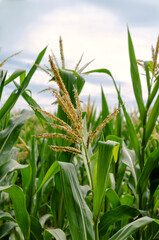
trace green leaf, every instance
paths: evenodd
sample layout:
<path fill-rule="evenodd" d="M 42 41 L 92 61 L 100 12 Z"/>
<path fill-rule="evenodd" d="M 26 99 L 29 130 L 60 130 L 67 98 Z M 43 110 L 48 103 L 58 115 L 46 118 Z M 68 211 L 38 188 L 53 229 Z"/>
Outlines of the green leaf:
<path fill-rule="evenodd" d="M 120 200 L 116 192 L 112 189 L 108 189 L 106 192 L 106 196 L 109 200 L 112 205 L 113 208 L 117 208 L 116 207 L 121 205 Z"/>
<path fill-rule="evenodd" d="M 22 180 L 22 184 L 23 190 L 26 195 L 26 199 L 29 197 L 27 193 L 28 188 L 32 177 L 31 167 L 29 164 L 27 168 L 22 168 L 21 170 Z"/>
<path fill-rule="evenodd" d="M 21 230 L 23 233 L 25 240 L 29 240 L 30 238 L 30 218 L 28 213 L 26 209 L 25 197 L 23 192 L 20 187 L 19 187 L 16 185 L 12 185 L 10 186 L 0 187 L 0 191 L 3 191 L 9 194 L 11 199 L 12 199 L 13 204 L 14 208 L 15 215 L 16 221 L 21 229 Z"/>
<path fill-rule="evenodd" d="M 145 144 L 147 143 L 152 132 L 155 126 L 155 124 L 159 115 L 159 94 L 158 96 L 150 113 L 150 114 L 147 124 L 146 122 L 145 137 Z"/>
<path fill-rule="evenodd" d="M 41 119 L 47 122 L 48 122 L 48 119 L 41 113 L 34 109 L 35 108 L 37 108 L 41 109 L 41 108 L 37 103 L 32 97 L 28 95 L 26 91 L 25 91 L 21 94 L 25 101 L 28 103 L 35 113 L 35 114 L 39 120 Z M 20 90 L 20 86 L 16 83 L 14 81 L 14 83 L 18 90 L 19 88 Z"/>
<path fill-rule="evenodd" d="M 122 154 L 121 161 L 128 166 L 131 171 L 132 174 L 134 179 L 135 185 L 136 187 L 137 185 L 137 176 L 135 170 L 134 164 L 136 163 L 136 158 L 135 153 L 134 151 L 127 148 L 124 142 L 123 141 L 122 151 L 121 149 Z"/>
<path fill-rule="evenodd" d="M 152 222 L 155 222 L 159 224 L 159 220 L 153 219 L 149 217 L 143 217 L 139 219 L 128 224 L 121 229 L 108 240 L 124 240 L 126 239 L 131 235 L 141 228 L 147 225 Z"/>
<path fill-rule="evenodd" d="M 97 219 L 99 214 L 102 207 L 103 202 L 105 193 L 105 189 L 107 178 L 109 171 L 110 165 L 113 157 L 114 151 L 114 149 L 119 143 L 111 141 L 106 141 L 108 142 L 98 142 L 98 152 L 97 167 L 96 172 L 94 175 L 95 182 L 94 187 L 94 204 L 93 202 L 94 207 L 93 211 L 94 219 Z"/>
<path fill-rule="evenodd" d="M 85 73 L 86 74 L 93 73 L 95 72 L 108 74 L 112 79 L 117 92 L 119 101 L 122 106 L 122 107 L 127 124 L 127 126 L 129 130 L 129 132 L 128 132 L 130 136 L 132 145 L 135 151 L 136 155 L 139 161 L 140 159 L 140 146 L 138 138 L 132 122 L 127 112 L 122 99 L 120 93 L 118 89 L 115 81 L 111 73 L 108 69 L 94 69 L 96 70 L 92 70 Z"/>
<path fill-rule="evenodd" d="M 157 79 L 156 77 L 156 82 L 150 95 L 148 98 L 147 104 L 146 107 L 148 110 L 155 97 L 157 92 L 158 92 L 159 88 L 159 76 Z"/>
<path fill-rule="evenodd" d="M 4 221 L 3 220 L 11 221 L 15 222 L 15 219 L 7 212 L 0 211 L 0 220 Z"/>
<path fill-rule="evenodd" d="M 140 114 L 140 116 L 143 122 L 145 110 L 143 100 L 142 94 L 142 90 L 141 85 L 140 78 L 138 70 L 137 62 L 136 59 L 133 45 L 129 30 L 128 28 L 128 40 L 129 50 L 130 66 L 131 76 L 133 87 L 134 92 L 136 100 Z"/>
<path fill-rule="evenodd" d="M 0 72 L 0 100 L 1 100 L 3 89 L 3 88 L 5 84 L 5 80 L 7 73 L 6 71 L 2 70 Z"/>
<path fill-rule="evenodd" d="M 0 132 L 0 162 L 3 161 L 3 155 L 7 154 L 12 148 L 14 145 L 18 137 L 21 130 L 21 129 L 26 121 L 27 120 L 33 115 L 33 112 L 29 110 L 22 110 L 21 114 L 17 116 L 12 117 L 9 121 L 8 126 L 8 127 Z"/>
<path fill-rule="evenodd" d="M 45 225 L 45 224 L 48 219 L 53 218 L 53 215 L 49 214 L 46 214 L 42 216 L 39 221 L 40 221 L 40 223 L 42 227 L 43 229 Z"/>
<path fill-rule="evenodd" d="M 47 47 L 45 47 L 38 55 L 38 56 L 35 62 L 25 78 L 22 83 L 21 88 L 22 93 L 24 90 L 25 90 L 29 83 L 31 79 L 37 68 L 37 65 L 39 65 L 46 51 Z"/>
<path fill-rule="evenodd" d="M 5 222 L 5 224 L 4 222 L 2 226 L 0 226 L 0 239 L 1 239 L 9 234 L 11 230 L 17 226 L 17 224 L 13 222 Z"/>
<path fill-rule="evenodd" d="M 28 165 L 24 165 L 20 164 L 16 161 L 11 159 L 12 160 L 6 161 L 2 164 L 0 164 L 0 183 L 8 173 L 16 170 L 21 169 L 28 167 Z"/>
<path fill-rule="evenodd" d="M 39 221 L 38 220 L 38 219 L 32 216 L 30 216 L 31 225 L 30 228 L 31 228 L 30 231 L 32 235 L 33 235 L 36 240 L 43 240 L 42 232 L 42 228 Z"/>
<path fill-rule="evenodd" d="M 10 112 L 13 107 L 21 94 L 22 94 L 25 89 L 28 85 L 30 80 L 31 80 L 32 75 L 33 75 L 37 68 L 37 66 L 35 64 L 39 65 L 46 50 L 46 47 L 44 50 L 40 52 L 35 62 L 35 63 L 32 68 L 31 68 L 29 72 L 22 83 L 22 84 L 18 90 L 14 90 L 9 97 L 5 103 L 2 107 L 0 111 L 0 120 L 1 120 L 6 116 L 8 112 Z"/>
<path fill-rule="evenodd" d="M 140 213 L 137 209 L 124 205 L 120 206 L 119 206 L 105 213 L 100 219 L 99 228 L 99 232 L 100 236 L 104 236 L 106 234 L 108 227 L 116 222 L 126 219 L 133 218 L 139 215 Z"/>
<path fill-rule="evenodd" d="M 109 114 L 109 110 L 105 95 L 104 96 L 103 88 L 101 88 L 102 102 L 102 120 L 104 120 Z M 105 135 L 112 134 L 113 134 L 113 122 L 112 120 L 107 124 L 106 125 L 103 130 L 104 130 L 105 134 Z"/>
<path fill-rule="evenodd" d="M 44 177 L 42 182 L 37 191 L 38 192 L 48 180 L 52 178 L 56 173 L 60 171 L 59 163 L 56 161 L 55 161 L 48 170 Z"/>
<path fill-rule="evenodd" d="M 138 194 L 143 193 L 144 190 L 148 182 L 149 178 L 150 175 L 152 171 L 158 163 L 159 159 L 159 148 L 157 149 L 151 153 L 147 160 L 140 177 L 137 185 L 137 192 Z"/>
<path fill-rule="evenodd" d="M 122 126 L 123 116 L 121 112 L 121 110 L 120 108 L 119 112 L 116 117 L 115 122 L 115 128 L 114 133 L 116 136 L 121 137 L 122 135 Z M 118 109 L 120 106 L 120 102 L 118 105 Z"/>
<path fill-rule="evenodd" d="M 66 240 L 66 236 L 64 232 L 60 229 L 46 229 L 44 233 L 44 240 L 52 239 L 52 236 L 55 237 L 56 240 Z"/>
<path fill-rule="evenodd" d="M 91 212 L 86 203 L 83 197 L 75 170 L 73 164 L 69 163 L 59 162 L 61 170 L 60 172 L 61 180 L 61 184 L 63 188 L 64 196 L 64 201 L 66 212 L 69 222 L 72 239 L 73 240 L 85 240 L 89 239 L 90 240 L 94 240 L 94 234 L 92 220 L 93 222 L 93 217 Z"/>
<path fill-rule="evenodd" d="M 115 135 L 108 135 L 106 138 L 106 140 L 109 140 L 114 141 L 120 143 L 121 147 L 122 145 L 122 138 L 119 137 Z"/>
<path fill-rule="evenodd" d="M 8 84 L 18 77 L 25 72 L 27 71 L 20 69 L 16 69 L 18 70 L 15 70 L 9 78 L 5 81 L 4 86 L 8 85 Z"/>
<path fill-rule="evenodd" d="M 132 205 L 133 207 L 134 200 L 134 196 L 130 195 L 126 195 L 120 198 L 121 205 L 126 205 L 131 207 Z"/>
<path fill-rule="evenodd" d="M 150 78 L 149 69 L 148 65 L 149 67 L 149 63 L 150 62 L 146 61 L 144 62 L 144 66 L 146 74 L 146 78 L 148 91 L 148 97 L 150 94 L 151 89 Z"/>

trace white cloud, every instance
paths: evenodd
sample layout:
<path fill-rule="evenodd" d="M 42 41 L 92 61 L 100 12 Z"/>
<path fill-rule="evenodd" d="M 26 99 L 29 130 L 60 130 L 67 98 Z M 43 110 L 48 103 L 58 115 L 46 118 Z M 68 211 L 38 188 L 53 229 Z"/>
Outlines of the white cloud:
<path fill-rule="evenodd" d="M 116 80 L 123 81 L 130 81 L 128 48 L 126 24 L 123 24 L 118 17 L 105 9 L 91 5 L 81 4 L 73 7 L 62 8 L 42 17 L 39 26 L 33 26 L 33 30 L 29 35 L 29 39 L 27 40 L 29 47 L 32 46 L 32 51 L 37 51 L 42 46 L 48 44 L 53 50 L 55 54 L 59 57 L 59 50 L 58 39 L 60 35 L 62 35 L 64 46 L 64 52 L 66 60 L 66 66 L 69 68 L 73 68 L 77 62 L 80 56 L 83 52 L 85 53 L 83 63 L 87 62 L 95 58 L 95 61 L 87 69 L 102 68 L 108 68 L 115 77 Z M 145 28 L 130 28 L 134 44 L 136 54 L 138 58 L 150 58 L 150 52 L 151 42 L 156 40 L 158 29 L 149 27 L 147 32 Z"/>
<path fill-rule="evenodd" d="M 100 96 L 101 94 L 101 86 L 96 84 L 88 83 L 86 82 L 80 95 L 82 97 L 86 96 L 91 95 L 95 97 Z M 103 90 L 105 94 L 110 94 L 114 95 L 116 93 L 114 88 L 111 86 L 107 87 L 109 86 L 105 86 L 104 85 Z"/>
<path fill-rule="evenodd" d="M 121 86 L 123 96 L 131 101 L 133 97 L 131 82 L 129 60 L 128 52 L 127 31 L 126 23 L 125 25 L 118 16 L 113 14 L 105 8 L 86 3 L 79 3 L 73 6 L 56 8 L 51 13 L 42 15 L 37 22 L 32 22 L 31 27 L 26 28 L 25 41 L 16 42 L 18 49 L 25 49 L 25 52 L 30 52 L 37 56 L 40 50 L 48 44 L 53 50 L 59 60 L 59 49 L 58 40 L 60 35 L 62 36 L 64 44 L 64 53 L 66 60 L 66 67 L 70 68 L 74 68 L 81 55 L 84 52 L 83 64 L 95 58 L 95 61 L 86 69 L 106 68 L 110 70 L 116 81 L 129 83 L 127 85 Z M 147 60 L 151 58 L 151 43 L 155 44 L 158 32 L 158 28 L 152 27 L 133 27 L 130 25 L 130 30 L 132 37 L 137 58 Z M 41 86 L 48 86 L 49 77 L 44 73 L 38 70 L 31 81 L 36 86 L 34 91 L 37 92 L 36 87 Z M 83 97 L 89 94 L 96 96 L 101 95 L 101 87 L 98 83 L 94 84 L 90 83 L 86 83 L 82 92 Z M 105 94 L 114 94 L 116 90 L 112 87 L 104 87 Z M 28 58 L 24 58 L 23 61 L 26 64 L 32 64 Z M 48 50 L 44 59 L 48 65 L 47 55 L 49 52 Z M 144 86 L 144 98 L 146 90 Z M 47 102 L 46 98 L 41 101 Z"/>

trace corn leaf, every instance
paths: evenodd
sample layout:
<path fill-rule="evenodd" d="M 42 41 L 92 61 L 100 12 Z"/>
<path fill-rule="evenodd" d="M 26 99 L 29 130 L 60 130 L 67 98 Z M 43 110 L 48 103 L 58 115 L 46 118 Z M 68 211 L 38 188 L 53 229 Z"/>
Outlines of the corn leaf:
<path fill-rule="evenodd" d="M 22 74 L 27 71 L 20 69 L 18 69 L 14 71 L 10 77 L 6 80 L 5 81 L 4 86 L 6 86 L 7 85 L 18 77 L 22 75 L 20 74 Z"/>
<path fill-rule="evenodd" d="M 13 107 L 21 94 L 25 89 L 28 85 L 30 80 L 37 68 L 37 66 L 35 64 L 40 64 L 41 61 L 45 53 L 46 49 L 46 48 L 40 52 L 36 60 L 34 65 L 32 67 L 30 70 L 22 83 L 22 84 L 18 90 L 14 90 L 9 97 L 0 110 L 0 120 L 2 120 Z"/>
<path fill-rule="evenodd" d="M 137 177 L 134 165 L 136 162 L 136 158 L 135 153 L 134 151 L 127 148 L 124 142 L 123 143 L 121 153 L 122 154 L 121 161 L 128 166 L 133 176 L 135 184 L 136 187 L 137 185 Z"/>
<path fill-rule="evenodd" d="M 39 221 L 43 229 L 43 227 L 44 227 L 46 222 L 48 219 L 53 218 L 53 215 L 51 214 L 47 214 L 43 215 L 42 217 L 40 217 Z"/>
<path fill-rule="evenodd" d="M 148 92 L 148 97 L 150 94 L 151 88 L 150 77 L 149 70 L 149 66 L 148 68 L 149 62 L 147 61 L 144 62 L 144 68 L 146 73 L 146 77 Z"/>
<path fill-rule="evenodd" d="M 158 96 L 151 111 L 148 121 L 146 124 L 145 137 L 145 146 L 146 144 L 147 143 L 152 132 L 155 126 L 155 124 L 159 115 L 159 94 Z"/>
<path fill-rule="evenodd" d="M 3 180 L 8 173 L 16 170 L 21 169 L 28 167 L 28 165 L 24 164 L 26 165 L 20 164 L 16 161 L 12 159 L 8 160 L 10 161 L 4 161 L 4 163 L 0 164 L 0 182 Z"/>
<path fill-rule="evenodd" d="M 119 143 L 107 140 L 109 141 L 105 142 L 98 142 L 98 157 L 96 165 L 96 171 L 94 175 L 95 182 L 94 187 L 94 204 L 93 202 L 94 207 L 93 211 L 94 219 L 98 218 L 100 211 L 102 207 L 103 202 L 105 193 L 105 189 L 107 178 L 109 171 L 110 165 L 113 157 L 114 149 Z"/>
<path fill-rule="evenodd" d="M 44 240 L 47 240 L 52 239 L 52 235 L 56 240 L 66 240 L 66 236 L 64 232 L 60 229 L 46 229 L 44 233 Z"/>
<path fill-rule="evenodd" d="M 147 104 L 146 107 L 148 110 L 150 106 L 155 97 L 157 92 L 158 92 L 159 88 L 159 77 L 157 77 L 156 80 L 156 82 L 150 95 L 148 98 Z"/>
<path fill-rule="evenodd" d="M 155 222 L 159 224 L 159 220 L 153 219 L 149 217 L 143 217 L 139 219 L 128 224 L 121 229 L 108 240 L 124 240 L 126 239 L 131 235 L 141 228 L 142 228 L 150 223 Z"/>
<path fill-rule="evenodd" d="M 4 84 L 5 86 L 5 80 L 7 73 L 6 71 L 2 70 L 0 70 L 0 102 L 1 100 L 2 95 Z"/>
<path fill-rule="evenodd" d="M 106 192 L 106 196 L 109 200 L 113 208 L 117 208 L 116 207 L 121 205 L 119 197 L 116 192 L 112 189 L 108 189 Z"/>
<path fill-rule="evenodd" d="M 12 148 L 16 141 L 18 137 L 21 130 L 21 129 L 26 121 L 27 120 L 33 115 L 33 112 L 29 110 L 22 110 L 21 114 L 17 116 L 12 117 L 9 121 L 8 126 L 8 127 L 0 132 L 0 162 L 3 161 L 3 155 L 7 154 Z"/>
<path fill-rule="evenodd" d="M 121 221 L 119 220 L 134 218 L 139 215 L 140 215 L 140 213 L 137 209 L 124 205 L 120 206 L 119 206 L 107 212 L 100 218 L 99 229 L 99 235 L 102 236 L 106 234 L 108 227 L 116 222 Z"/>
<path fill-rule="evenodd" d="M 35 100 L 30 96 L 28 94 L 25 90 L 22 94 L 21 94 L 25 101 L 28 103 L 35 113 L 35 114 L 40 121 L 41 119 L 47 122 L 48 122 L 48 119 L 41 113 L 34 109 L 34 108 L 38 108 L 41 109 L 41 108 Z M 15 82 L 14 83 L 18 90 L 20 87 L 16 82 Z"/>
<path fill-rule="evenodd" d="M 157 149 L 151 153 L 147 160 L 140 177 L 137 185 L 137 193 L 143 193 L 144 190 L 147 185 L 149 178 L 150 175 L 153 169 L 155 168 L 159 161 L 159 148 Z"/>
<path fill-rule="evenodd" d="M 21 87 L 21 91 L 24 91 L 28 85 L 31 79 L 37 68 L 37 65 L 39 65 L 46 51 L 47 47 L 45 47 L 38 55 L 38 56 L 35 62 L 30 70 L 26 76 L 23 82 L 22 83 Z"/>
<path fill-rule="evenodd" d="M 8 186 L 0 187 L 0 191 L 3 191 L 9 194 L 9 195 L 12 200 L 14 208 L 15 215 L 16 221 L 21 229 L 22 232 L 24 236 L 25 240 L 29 240 L 30 238 L 30 218 L 28 213 L 26 209 L 26 205 L 25 198 L 24 194 L 21 188 L 16 185 L 10 185 L 12 186 Z"/>
<path fill-rule="evenodd" d="M 71 235 L 73 240 L 85 240 L 89 239 L 90 240 L 94 240 L 94 234 L 92 220 L 93 222 L 93 217 L 91 212 L 86 203 L 81 192 L 77 176 L 74 166 L 70 163 L 59 162 L 61 170 L 60 172 L 61 180 L 61 184 L 63 188 L 64 196 L 64 202 L 67 215 L 70 227 Z"/>
<path fill-rule="evenodd" d="M 4 221 L 3 220 L 11 221 L 15 222 L 15 219 L 7 212 L 0 211 L 0 220 Z"/>
<path fill-rule="evenodd" d="M 102 101 L 102 120 L 104 120 L 109 114 L 109 110 L 105 95 L 104 96 L 103 88 L 101 89 Z M 105 135 L 112 134 L 113 134 L 113 120 L 112 120 L 107 124 L 106 125 L 103 130 L 105 134 Z"/>
<path fill-rule="evenodd" d="M 140 116 L 143 122 L 145 110 L 143 100 L 142 94 L 142 90 L 141 85 L 140 78 L 138 70 L 137 62 L 136 59 L 133 45 L 130 33 L 128 28 L 128 40 L 129 50 L 130 66 L 131 78 L 132 80 L 133 88 L 136 100 L 140 114 Z"/>
<path fill-rule="evenodd" d="M 40 223 L 37 218 L 36 218 L 32 216 L 30 216 L 30 222 L 31 220 L 30 227 L 30 231 L 31 235 L 33 235 L 35 240 L 43 240 L 42 232 L 42 228 Z"/>
<path fill-rule="evenodd" d="M 16 223 L 12 222 L 5 222 L 5 224 L 4 222 L 2 226 L 0 226 L 0 239 L 4 239 L 4 237 L 8 235 L 12 229 L 16 227 L 18 225 Z"/>
<path fill-rule="evenodd" d="M 39 187 L 37 191 L 38 192 L 47 181 L 53 177 L 56 173 L 60 171 L 59 163 L 56 161 L 55 161 L 48 170 L 44 177 L 42 182 Z"/>

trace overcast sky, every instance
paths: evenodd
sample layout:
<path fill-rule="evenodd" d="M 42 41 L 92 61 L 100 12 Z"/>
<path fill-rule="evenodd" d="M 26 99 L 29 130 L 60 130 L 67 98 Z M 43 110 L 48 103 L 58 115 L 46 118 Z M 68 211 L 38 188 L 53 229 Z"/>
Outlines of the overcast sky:
<path fill-rule="evenodd" d="M 101 0 L 71 0 L 67 1 L 61 0 L 56 1 L 52 0 L 0 0 L 0 47 L 2 48 L 0 54 L 0 61 L 9 55 L 20 50 L 24 50 L 21 54 L 8 62 L 5 66 L 11 71 L 17 68 L 29 68 L 34 61 L 39 52 L 48 44 L 48 49 L 42 64 L 48 64 L 48 56 L 51 48 L 59 59 L 59 46 L 58 41 L 60 34 L 63 40 L 66 63 L 66 68 L 74 68 L 82 53 L 84 52 L 83 64 L 95 58 L 94 62 L 89 66 L 88 70 L 96 68 L 106 68 L 110 70 L 118 83 L 120 82 L 123 97 L 126 102 L 133 102 L 133 94 L 131 90 L 131 82 L 129 70 L 129 62 L 127 38 L 127 26 L 129 26 L 134 45 L 137 58 L 147 60 L 151 60 L 151 45 L 156 43 L 159 27 L 159 1 L 157 0 Z M 102 76 L 96 76 L 93 78 L 89 77 L 81 96 L 84 100 L 90 93 L 93 99 L 95 98 L 98 105 L 100 101 L 100 95 L 101 83 L 109 103 L 113 104 L 115 93 L 113 86 L 111 87 L 109 79 Z M 39 71 L 33 79 L 30 86 L 33 90 L 34 96 L 45 106 L 48 102 L 47 96 L 41 96 L 40 101 L 37 92 L 49 83 L 47 76 Z M 4 100 L 9 92 L 9 87 L 4 96 Z M 146 90 L 144 85 L 144 96 L 146 96 Z M 23 105 L 21 101 L 18 106 Z"/>

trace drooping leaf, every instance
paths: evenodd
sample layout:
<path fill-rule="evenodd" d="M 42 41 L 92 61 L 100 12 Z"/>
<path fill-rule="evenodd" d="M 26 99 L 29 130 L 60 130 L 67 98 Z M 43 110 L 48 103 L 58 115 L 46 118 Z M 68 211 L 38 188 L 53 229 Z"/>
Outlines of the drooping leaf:
<path fill-rule="evenodd" d="M 29 110 L 22 110 L 21 114 L 17 116 L 12 117 L 9 121 L 8 126 L 8 127 L 0 132 L 0 162 L 3 161 L 3 155 L 7 154 L 12 148 L 16 141 L 19 135 L 20 131 L 22 127 L 26 121 L 27 120 L 33 115 L 33 112 Z"/>
<path fill-rule="evenodd" d="M 5 163 L 0 164 L 0 183 L 8 173 L 16 170 L 21 169 L 28 167 L 28 165 L 24 164 L 26 165 L 20 164 L 16 161 L 11 159 L 12 160 L 6 161 L 3 162 Z"/>
<path fill-rule="evenodd" d="M 131 171 L 132 174 L 134 179 L 135 185 L 136 187 L 137 185 L 137 176 L 135 170 L 134 163 L 135 165 L 136 159 L 135 153 L 134 151 L 127 148 L 124 142 L 123 141 L 122 152 L 122 162 L 128 166 Z"/>
<path fill-rule="evenodd" d="M 52 218 L 54 217 L 50 214 L 46 214 L 42 216 L 39 221 L 40 221 L 40 223 L 42 227 L 43 228 L 45 224 L 48 219 Z"/>
<path fill-rule="evenodd" d="M 36 64 L 40 64 L 41 61 L 44 55 L 47 48 L 46 48 L 40 52 L 35 62 L 35 63 L 30 70 L 22 83 L 22 84 L 18 90 L 14 90 L 9 97 L 0 110 L 0 120 L 2 120 L 11 110 L 15 104 L 19 97 L 23 92 L 28 85 L 33 75 L 37 68 Z"/>
<path fill-rule="evenodd" d="M 4 222 L 2 226 L 0 226 L 0 239 L 2 239 L 10 233 L 12 229 L 16 227 L 18 225 L 16 223 L 12 222 L 5 222 L 5 224 Z"/>
<path fill-rule="evenodd" d="M 48 240 L 52 239 L 52 235 L 56 240 L 66 240 L 66 236 L 64 232 L 60 229 L 46 229 L 44 233 L 44 240 Z"/>
<path fill-rule="evenodd" d="M 11 221 L 15 222 L 15 219 L 7 212 L 0 211 L 0 220 L 4 220 Z"/>

